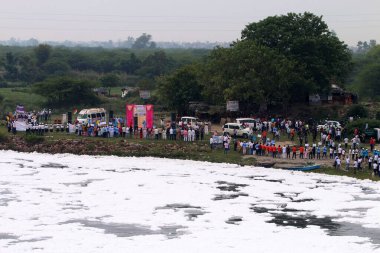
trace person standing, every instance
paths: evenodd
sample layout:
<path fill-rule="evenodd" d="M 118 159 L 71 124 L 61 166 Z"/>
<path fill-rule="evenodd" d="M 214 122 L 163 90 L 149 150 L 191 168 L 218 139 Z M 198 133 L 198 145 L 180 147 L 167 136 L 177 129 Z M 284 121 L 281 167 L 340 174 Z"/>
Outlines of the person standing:
<path fill-rule="evenodd" d="M 337 156 L 336 163 L 336 169 L 340 169 L 341 167 L 341 161 L 339 157 L 340 156 Z"/>
<path fill-rule="evenodd" d="M 358 167 L 358 170 L 362 170 L 361 163 L 362 165 L 362 157 L 360 157 L 357 159 L 358 165 L 357 169 Z"/>
<path fill-rule="evenodd" d="M 346 171 L 349 171 L 350 161 L 350 156 L 347 156 L 346 159 Z"/>
<path fill-rule="evenodd" d="M 292 148 L 292 159 L 296 159 L 297 157 L 297 153 L 296 155 L 297 149 L 298 148 L 294 145 Z"/>
<path fill-rule="evenodd" d="M 368 169 L 370 170 L 372 167 L 373 157 L 371 156 L 369 156 L 368 161 Z"/>
<path fill-rule="evenodd" d="M 378 163 L 377 162 L 373 162 L 373 166 L 372 164 L 373 169 L 373 173 L 374 177 L 376 175 L 378 175 Z"/>
<path fill-rule="evenodd" d="M 214 145 L 214 141 L 212 136 L 211 136 L 209 141 L 210 145 L 210 149 L 213 150 Z M 186 138 L 187 138 L 187 137 L 186 136 Z"/>
<path fill-rule="evenodd" d="M 302 146 L 300 146 L 299 151 L 299 158 L 302 159 L 304 158 L 304 147 Z"/>
<path fill-rule="evenodd" d="M 371 136 L 370 143 L 370 147 L 372 153 L 375 145 L 375 139 L 372 137 Z"/>
<path fill-rule="evenodd" d="M 286 150 L 286 158 L 289 159 L 290 159 L 290 151 L 291 153 L 290 147 L 291 146 L 287 145 Z"/>
<path fill-rule="evenodd" d="M 327 159 L 327 148 L 325 145 L 323 148 L 322 160 L 323 158 Z"/>
<path fill-rule="evenodd" d="M 227 156 L 229 149 L 229 142 L 227 141 L 225 142 L 224 143 L 224 154 L 226 154 Z"/>
<path fill-rule="evenodd" d="M 359 166 L 358 159 L 355 159 L 354 164 L 354 174 L 356 174 L 356 170 L 357 171 Z"/>

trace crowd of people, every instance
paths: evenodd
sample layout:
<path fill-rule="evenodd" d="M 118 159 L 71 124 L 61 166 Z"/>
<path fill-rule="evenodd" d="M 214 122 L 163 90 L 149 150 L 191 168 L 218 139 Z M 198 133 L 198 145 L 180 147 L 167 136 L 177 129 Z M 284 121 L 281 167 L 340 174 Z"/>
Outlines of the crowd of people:
<path fill-rule="evenodd" d="M 215 130 L 210 137 L 210 146 L 212 150 L 221 147 L 227 155 L 231 147 L 244 155 L 269 156 L 273 158 L 288 159 L 332 160 L 335 167 L 348 170 L 352 168 L 359 170 L 363 169 L 365 164 L 372 168 L 375 174 L 379 176 L 380 152 L 374 149 L 375 145 L 375 139 L 371 137 L 369 150 L 362 145 L 357 128 L 353 134 L 353 138 L 348 139 L 349 135 L 344 129 L 332 125 L 318 129 L 317 125 L 299 120 L 276 119 L 266 120 L 258 120 L 253 124 L 246 125 L 249 129 L 248 139 L 239 139 L 235 130 L 231 136 L 225 133 L 223 137 Z M 13 117 L 8 117 L 8 132 L 15 131 L 15 122 L 20 119 L 26 122 L 26 134 L 42 135 L 49 132 L 64 132 L 81 136 L 111 138 L 118 137 L 125 138 L 167 140 L 181 140 L 186 142 L 201 141 L 210 133 L 210 123 L 169 122 L 165 125 L 163 119 L 158 127 L 148 128 L 144 123 L 139 127 L 126 126 L 123 118 L 116 118 L 107 124 L 103 122 L 64 124 L 45 124 L 51 115 L 51 110 L 43 110 L 39 112 L 29 112 L 17 114 Z M 280 143 L 280 136 L 283 136 L 282 140 L 287 139 L 291 144 Z"/>
<path fill-rule="evenodd" d="M 349 139 L 349 133 L 339 127 L 333 125 L 319 129 L 315 126 L 310 126 L 306 123 L 299 120 L 293 122 L 289 120 L 273 120 L 258 122 L 257 124 L 249 126 L 250 132 L 248 140 L 244 140 L 238 139 L 235 131 L 231 137 L 226 133 L 223 139 L 223 143 L 224 153 L 227 155 L 232 146 L 234 151 L 240 152 L 244 155 L 248 155 L 265 156 L 282 159 L 330 160 L 335 168 L 348 170 L 353 169 L 354 171 L 363 170 L 366 164 L 373 171 L 375 175 L 380 176 L 379 170 L 380 164 L 380 151 L 375 149 L 375 139 L 371 136 L 369 149 L 362 144 L 358 129 L 352 133 L 353 137 Z M 281 135 L 287 136 L 287 141 L 278 144 Z M 212 136 L 209 141 L 211 149 L 216 147 Z M 289 142 L 293 144 L 285 144 Z"/>

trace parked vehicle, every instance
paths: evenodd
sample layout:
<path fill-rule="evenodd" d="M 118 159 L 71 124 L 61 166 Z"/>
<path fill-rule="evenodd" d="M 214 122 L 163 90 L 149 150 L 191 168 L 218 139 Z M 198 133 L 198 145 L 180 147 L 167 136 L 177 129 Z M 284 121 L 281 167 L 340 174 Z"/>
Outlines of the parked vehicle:
<path fill-rule="evenodd" d="M 199 124 L 199 119 L 197 117 L 183 116 L 185 117 L 181 117 L 181 121 L 184 125 L 188 125 L 195 126 L 198 122 Z"/>
<path fill-rule="evenodd" d="M 336 121 L 327 120 L 326 119 L 325 124 L 318 125 L 318 129 L 322 129 L 327 130 L 331 127 L 333 126 L 333 127 L 342 129 L 342 124 L 341 126 L 340 122 Z"/>
<path fill-rule="evenodd" d="M 237 117 L 236 122 L 247 127 L 255 127 L 255 126 L 257 122 L 255 119 L 251 118 L 238 118 Z"/>
<path fill-rule="evenodd" d="M 81 124 L 93 123 L 98 121 L 102 122 L 106 122 L 106 110 L 103 108 L 91 108 L 87 109 L 84 109 L 80 111 L 77 117 L 77 122 Z"/>
<path fill-rule="evenodd" d="M 228 134 L 232 136 L 234 135 L 234 131 L 236 130 L 236 135 L 239 137 L 248 138 L 250 129 L 247 126 L 246 128 L 242 125 L 238 123 L 226 123 L 223 127 L 222 131 L 223 129 L 224 134 Z"/>

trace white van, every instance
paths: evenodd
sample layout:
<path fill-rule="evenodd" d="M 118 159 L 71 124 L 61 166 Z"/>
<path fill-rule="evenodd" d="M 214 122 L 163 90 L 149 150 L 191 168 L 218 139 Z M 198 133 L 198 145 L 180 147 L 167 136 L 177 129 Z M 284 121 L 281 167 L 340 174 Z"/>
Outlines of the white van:
<path fill-rule="evenodd" d="M 185 116 L 183 117 L 181 117 L 181 121 L 184 125 L 188 125 L 195 126 L 197 122 L 198 124 L 199 120 L 197 117 L 193 117 Z"/>
<path fill-rule="evenodd" d="M 247 127 L 254 127 L 256 123 L 256 120 L 252 118 L 238 118 L 237 117 L 236 122 Z"/>
<path fill-rule="evenodd" d="M 89 109 L 84 109 L 80 111 L 77 117 L 77 121 L 81 124 L 85 124 L 89 123 L 91 124 L 97 122 L 95 121 L 106 122 L 106 110 L 103 108 L 91 108 Z"/>

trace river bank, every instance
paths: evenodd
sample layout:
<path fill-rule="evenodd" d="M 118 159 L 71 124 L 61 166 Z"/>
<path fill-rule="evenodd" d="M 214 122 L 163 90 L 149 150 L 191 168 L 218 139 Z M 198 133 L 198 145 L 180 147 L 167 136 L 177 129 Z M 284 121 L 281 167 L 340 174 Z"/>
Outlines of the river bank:
<path fill-rule="evenodd" d="M 6 139 L 0 142 L 0 150 L 12 150 L 20 152 L 33 152 L 54 154 L 65 153 L 80 155 L 105 156 L 110 155 L 124 157 L 152 157 L 167 158 L 189 160 L 236 164 L 242 166 L 261 166 L 263 162 L 267 163 L 272 161 L 278 164 L 289 162 L 281 159 L 273 159 L 269 157 L 248 156 L 232 150 L 226 155 L 222 149 L 217 149 L 211 150 L 207 140 L 189 143 L 190 142 L 161 140 L 117 138 L 89 138 L 63 134 L 52 135 L 28 139 L 25 135 L 7 135 Z M 301 166 L 307 163 L 321 164 L 321 168 L 311 172 L 332 175 L 348 176 L 359 179 L 369 179 L 375 181 L 379 181 L 379 177 L 374 177 L 371 170 L 365 169 L 356 173 L 353 171 L 338 170 L 332 167 L 332 160 L 305 160 L 297 159 L 290 162 L 296 166 Z"/>

